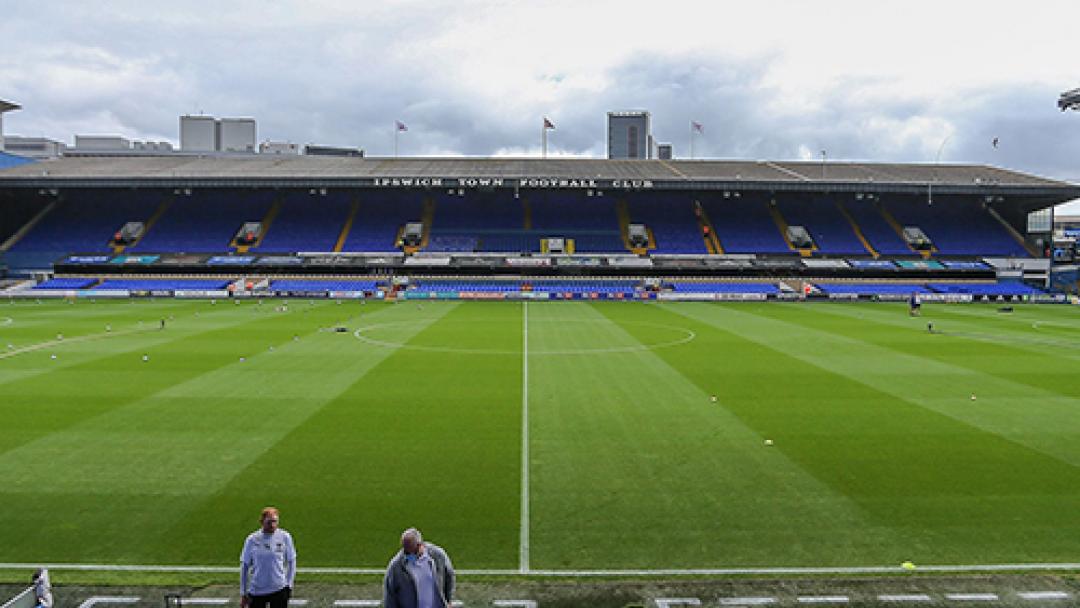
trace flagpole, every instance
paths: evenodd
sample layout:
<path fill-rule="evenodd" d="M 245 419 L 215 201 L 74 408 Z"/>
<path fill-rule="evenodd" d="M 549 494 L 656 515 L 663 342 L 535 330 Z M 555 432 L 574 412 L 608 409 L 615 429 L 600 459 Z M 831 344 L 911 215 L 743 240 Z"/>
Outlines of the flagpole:
<path fill-rule="evenodd" d="M 694 156 L 693 143 L 694 145 L 694 128 L 693 121 L 690 122 L 689 147 L 689 155 L 691 160 L 693 160 Z"/>
<path fill-rule="evenodd" d="M 547 128 L 546 123 L 542 123 L 542 158 L 546 159 L 546 148 L 547 150 L 546 136 Z"/>
<path fill-rule="evenodd" d="M 394 128 L 394 157 L 397 158 L 398 156 L 398 138 L 400 130 L 395 121 Z"/>

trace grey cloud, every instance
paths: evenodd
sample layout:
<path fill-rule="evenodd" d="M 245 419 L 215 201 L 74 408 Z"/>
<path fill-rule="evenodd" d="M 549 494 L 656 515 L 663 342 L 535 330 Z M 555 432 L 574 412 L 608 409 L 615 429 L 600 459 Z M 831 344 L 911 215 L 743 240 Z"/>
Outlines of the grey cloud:
<path fill-rule="evenodd" d="M 599 156 L 606 154 L 606 111 L 643 108 L 652 112 L 655 139 L 673 143 L 677 156 L 686 157 L 691 119 L 705 124 L 705 134 L 694 141 L 696 157 L 791 159 L 826 148 L 830 159 L 931 162 L 948 126 L 954 133 L 941 153 L 944 161 L 991 163 L 1058 178 L 1080 178 L 1074 159 L 1080 156 L 1080 115 L 1059 113 L 1053 106 L 1058 92 L 1026 85 L 970 91 L 949 91 L 945 97 L 882 96 L 889 83 L 869 78 L 833 82 L 810 107 L 800 108 L 765 83 L 780 55 L 735 58 L 699 53 L 637 55 L 606 72 L 604 90 L 586 90 L 558 66 L 535 78 L 554 91 L 550 101 L 526 99 L 508 86 L 494 100 L 477 94 L 460 80 L 467 68 L 428 43 L 453 24 L 454 6 L 345 4 L 339 5 L 240 2 L 223 8 L 208 2 L 158 6 L 151 12 L 135 1 L 95 7 L 83 3 L 10 6 L 0 27 L 7 51 L 0 59 L 1 96 L 22 103 L 25 109 L 5 119 L 8 134 L 46 135 L 70 141 L 71 135 L 113 129 L 132 137 L 177 140 L 177 116 L 201 110 L 219 116 L 252 116 L 259 120 L 259 138 L 363 147 L 371 154 L 388 155 L 393 152 L 394 120 L 403 120 L 410 130 L 400 136 L 401 153 L 488 155 L 505 150 L 534 151 L 539 147 L 541 118 L 548 115 L 557 125 L 548 142 L 552 153 Z M 999 136 L 998 150 L 989 145 Z"/>

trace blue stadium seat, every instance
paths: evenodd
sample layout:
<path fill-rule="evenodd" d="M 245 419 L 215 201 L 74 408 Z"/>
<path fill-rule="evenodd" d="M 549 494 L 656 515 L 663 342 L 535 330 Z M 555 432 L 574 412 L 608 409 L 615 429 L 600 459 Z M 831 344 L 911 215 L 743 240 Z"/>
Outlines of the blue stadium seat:
<path fill-rule="evenodd" d="M 94 278 L 52 278 L 41 283 L 33 287 L 33 289 L 48 290 L 52 289 L 67 290 L 75 290 L 87 288 L 95 284 L 98 280 Z"/>
<path fill-rule="evenodd" d="M 187 290 L 204 291 L 225 289 L 232 281 L 227 279 L 107 279 L 95 288 L 97 289 L 108 290 L 124 290 L 143 291 L 166 290 Z"/>
<path fill-rule="evenodd" d="M 343 193 L 332 193 L 326 196 L 313 196 L 306 192 L 289 193 L 284 200 L 277 216 L 273 221 L 259 245 L 251 250 L 262 252 L 325 252 L 332 251 L 343 228 L 351 208 L 351 196 Z"/>
<path fill-rule="evenodd" d="M 219 191 L 199 191 L 191 196 L 177 196 L 167 211 L 146 234 L 143 239 L 128 251 L 155 252 L 224 253 L 230 251 L 230 243 L 244 221 L 261 221 L 270 209 L 274 196 L 273 192 Z"/>
<path fill-rule="evenodd" d="M 703 254 L 707 253 L 700 227 L 694 214 L 693 197 L 685 193 L 674 194 L 648 193 L 630 193 L 626 197 L 627 207 L 631 222 L 644 224 L 652 230 L 656 246 L 652 253 L 689 254 Z"/>

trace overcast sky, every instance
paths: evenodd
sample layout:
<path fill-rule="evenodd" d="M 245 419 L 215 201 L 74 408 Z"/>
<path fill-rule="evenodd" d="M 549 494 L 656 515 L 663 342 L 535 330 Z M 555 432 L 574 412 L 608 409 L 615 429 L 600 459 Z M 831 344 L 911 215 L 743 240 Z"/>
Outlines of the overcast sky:
<path fill-rule="evenodd" d="M 1062 91 L 1080 86 L 1076 41 L 1080 2 L 929 1 L 687 2 L 668 0 L 595 2 L 365 1 L 198 1 L 39 2 L 14 0 L 5 4 L 0 22 L 0 96 L 25 107 L 4 117 L 7 135 L 45 136 L 72 143 L 74 134 L 108 134 L 178 143 L 178 116 L 187 113 L 256 117 L 259 139 L 361 147 L 374 156 L 393 154 L 395 119 L 409 126 L 399 141 L 401 155 L 539 155 L 542 118 L 547 115 L 557 127 L 549 133 L 549 155 L 605 157 L 608 110 L 648 109 L 657 141 L 674 143 L 676 157 L 688 157 L 691 120 L 705 125 L 694 141 L 695 158 L 819 159 L 823 149 L 830 160 L 987 163 L 1080 183 L 1080 113 L 1058 111 L 1056 101 Z"/>

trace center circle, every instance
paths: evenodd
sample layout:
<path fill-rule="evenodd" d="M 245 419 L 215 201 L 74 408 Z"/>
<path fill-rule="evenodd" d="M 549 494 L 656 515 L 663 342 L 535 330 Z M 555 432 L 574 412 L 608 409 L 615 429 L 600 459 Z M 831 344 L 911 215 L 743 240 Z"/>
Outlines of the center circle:
<path fill-rule="evenodd" d="M 643 352 L 663 348 L 678 346 L 688 343 L 696 338 L 696 333 L 686 328 L 656 323 L 636 321 L 624 321 L 625 324 L 669 330 L 676 335 L 672 339 L 655 342 L 624 346 L 548 350 L 528 348 L 528 356 L 557 356 Z M 371 325 L 359 328 L 352 333 L 360 341 L 376 346 L 432 352 L 491 355 L 509 355 L 518 356 L 522 354 L 522 349 L 501 349 L 467 348 L 447 346 L 420 345 L 379 339 L 370 335 L 384 329 L 405 326 L 413 326 L 414 322 L 397 321 Z M 580 320 L 551 320 L 552 323 L 593 323 L 596 321 Z M 530 326 L 539 323 L 545 323 L 549 321 L 531 321 Z"/>

